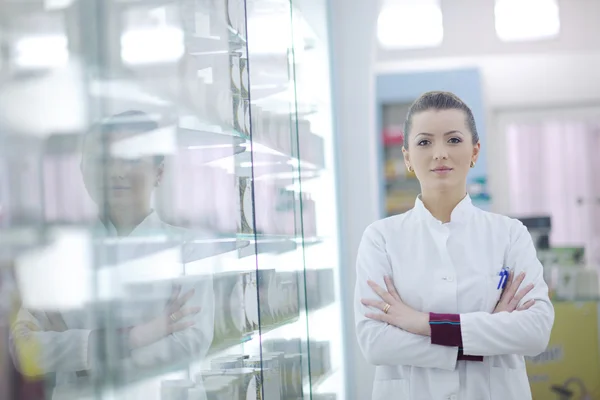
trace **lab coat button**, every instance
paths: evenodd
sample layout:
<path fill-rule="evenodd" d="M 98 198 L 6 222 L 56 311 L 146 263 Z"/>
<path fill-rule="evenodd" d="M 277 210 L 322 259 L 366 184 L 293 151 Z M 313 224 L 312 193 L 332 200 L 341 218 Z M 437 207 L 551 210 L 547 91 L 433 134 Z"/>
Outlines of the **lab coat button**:
<path fill-rule="evenodd" d="M 450 400 L 457 400 L 458 396 L 457 398 L 457 395 L 453 395 L 455 394 L 451 395 L 447 398 Z"/>
<path fill-rule="evenodd" d="M 453 282 L 454 278 L 451 276 L 447 276 L 443 278 L 445 281 L 449 282 Z"/>

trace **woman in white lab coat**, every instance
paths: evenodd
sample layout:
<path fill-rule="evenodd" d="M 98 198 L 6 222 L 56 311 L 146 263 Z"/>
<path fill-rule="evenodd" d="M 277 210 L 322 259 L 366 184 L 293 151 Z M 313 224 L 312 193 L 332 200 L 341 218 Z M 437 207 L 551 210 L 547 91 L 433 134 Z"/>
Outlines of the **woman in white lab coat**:
<path fill-rule="evenodd" d="M 120 369 L 120 377 L 125 380 L 148 368 L 167 367 L 171 365 L 182 365 L 188 360 L 199 361 L 206 353 L 213 338 L 214 299 L 211 273 L 176 284 L 144 286 L 146 291 L 155 290 L 153 298 L 142 301 L 130 297 L 117 299 L 110 307 L 114 325 L 111 332 L 96 321 L 99 310 L 33 310 L 22 307 L 12 328 L 12 335 L 15 365 L 23 374 L 30 376 L 56 374 L 55 399 L 85 398 L 86 389 L 90 389 L 93 373 L 115 367 L 104 365 L 98 350 L 108 336 L 114 339 L 116 354 L 111 354 Z M 103 232 L 101 236 L 117 244 L 105 250 L 116 268 L 106 268 L 94 278 L 120 285 L 122 279 L 137 279 L 132 274 L 138 273 L 143 276 L 148 268 L 161 270 L 161 276 L 177 279 L 182 267 L 181 262 L 168 265 L 161 258 L 160 265 L 151 260 L 140 266 L 125 262 L 152 253 L 153 239 L 161 236 L 180 239 L 183 250 L 182 259 L 201 259 L 203 254 L 188 254 L 190 247 L 185 247 L 186 232 L 161 221 L 151 206 L 152 191 L 161 183 L 163 169 L 163 155 L 131 154 L 126 157 L 114 157 L 114 151 L 117 146 L 126 153 L 130 145 L 140 146 L 140 140 L 132 140 L 157 129 L 159 125 L 143 112 L 131 111 L 114 116 L 95 127 L 85 138 L 81 167 L 85 186 L 90 196 L 98 206 L 101 217 L 98 225 Z"/>
<path fill-rule="evenodd" d="M 421 193 L 410 211 L 377 221 L 365 230 L 358 252 L 355 297 L 355 315 L 358 342 L 366 359 L 376 367 L 373 400 L 526 400 L 532 398 L 523 356 L 536 356 L 546 349 L 554 319 L 554 311 L 531 237 L 521 221 L 478 209 L 471 202 L 466 189 L 467 172 L 476 164 L 480 151 L 479 139 L 472 112 L 456 95 L 444 92 L 429 92 L 417 99 L 410 109 L 405 124 L 404 158 L 407 169 L 416 174 L 421 186 Z"/>

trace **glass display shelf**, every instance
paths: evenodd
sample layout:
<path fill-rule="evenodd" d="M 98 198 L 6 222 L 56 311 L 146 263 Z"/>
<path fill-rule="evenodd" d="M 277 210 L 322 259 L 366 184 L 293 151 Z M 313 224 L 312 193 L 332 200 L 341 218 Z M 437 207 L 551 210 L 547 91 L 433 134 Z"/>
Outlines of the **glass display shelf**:
<path fill-rule="evenodd" d="M 235 350 L 239 350 L 240 346 L 249 345 L 253 342 L 258 343 L 261 341 L 261 337 L 284 326 L 297 322 L 300 317 L 293 317 L 262 328 L 258 331 L 246 334 L 238 339 L 232 339 L 216 343 L 211 346 L 205 358 L 200 361 L 192 358 L 171 364 L 148 369 L 138 368 L 133 370 L 129 369 L 123 369 L 122 365 L 114 368 L 107 368 L 111 375 L 102 377 L 100 381 L 104 384 L 112 388 L 126 386 L 136 382 L 167 375 L 174 372 L 184 372 L 189 370 L 194 364 L 203 365 L 210 364 L 211 360 L 226 355 L 228 351 Z"/>
<path fill-rule="evenodd" d="M 299 329 L 294 325 L 306 318 L 306 313 L 302 311 L 298 316 L 289 317 L 271 324 L 262 327 L 253 332 L 242 335 L 239 339 L 231 339 L 215 343 L 211 346 L 205 358 L 201 360 L 191 358 L 167 365 L 150 368 L 123 369 L 123 367 L 107 368 L 110 374 L 99 379 L 101 385 L 109 385 L 112 389 L 133 384 L 159 376 L 166 376 L 173 373 L 188 371 L 194 364 L 196 369 L 202 369 L 202 365 L 210 365 L 211 361 L 218 358 L 225 358 L 230 351 L 239 351 L 240 346 L 257 346 L 272 333 L 282 328 Z M 335 376 L 339 370 L 333 369 L 329 364 L 319 365 L 312 373 L 311 379 L 305 376 L 303 384 L 305 393 L 317 390 Z M 81 396 L 84 389 L 73 386 L 69 389 Z M 330 309 L 330 304 L 324 304 L 314 311 Z"/>
<path fill-rule="evenodd" d="M 260 398 L 283 400 L 344 398 L 341 347 L 337 208 L 326 8 L 318 1 L 226 0 L 84 0 L 0 2 L 3 49 L 0 58 L 0 239 L 2 265 L 14 274 L 12 321 L 0 325 L 15 344 L 14 356 L 0 360 L 0 370 L 17 377 L 7 393 L 0 384 L 0 398 L 10 400 L 34 389 L 39 399 L 205 399 Z"/>

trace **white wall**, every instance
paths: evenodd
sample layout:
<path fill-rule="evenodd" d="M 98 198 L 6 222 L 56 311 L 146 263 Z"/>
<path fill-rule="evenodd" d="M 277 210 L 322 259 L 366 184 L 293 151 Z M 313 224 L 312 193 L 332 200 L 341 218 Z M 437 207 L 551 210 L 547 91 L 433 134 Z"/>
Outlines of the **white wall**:
<path fill-rule="evenodd" d="M 331 0 L 330 18 L 331 22 L 334 104 L 336 120 L 339 190 L 341 219 L 342 268 L 345 272 L 342 284 L 343 290 L 345 354 L 348 376 L 347 398 L 342 400 L 370 400 L 373 375 L 373 368 L 364 360 L 356 343 L 353 310 L 356 253 L 364 228 L 380 216 L 375 112 L 374 71 L 376 45 L 375 38 L 378 0 Z"/>

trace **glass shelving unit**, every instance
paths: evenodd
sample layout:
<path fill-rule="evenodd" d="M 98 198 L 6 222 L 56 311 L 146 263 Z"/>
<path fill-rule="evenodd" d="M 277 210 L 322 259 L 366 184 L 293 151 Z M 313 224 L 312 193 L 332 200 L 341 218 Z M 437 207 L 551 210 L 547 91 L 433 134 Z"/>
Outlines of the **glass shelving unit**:
<path fill-rule="evenodd" d="M 0 332 L 11 351 L 0 351 L 0 398 L 13 399 L 343 399 L 344 378 L 339 287 L 338 230 L 326 3 L 312 0 L 32 0 L 0 3 L 0 273 L 3 298 L 8 298 L 6 313 L 0 312 Z"/>

